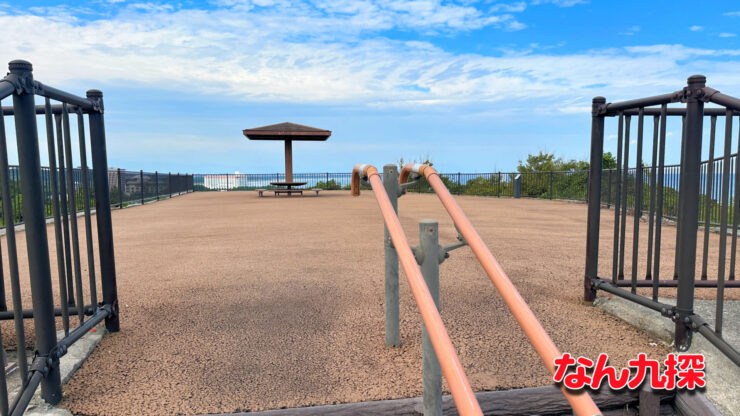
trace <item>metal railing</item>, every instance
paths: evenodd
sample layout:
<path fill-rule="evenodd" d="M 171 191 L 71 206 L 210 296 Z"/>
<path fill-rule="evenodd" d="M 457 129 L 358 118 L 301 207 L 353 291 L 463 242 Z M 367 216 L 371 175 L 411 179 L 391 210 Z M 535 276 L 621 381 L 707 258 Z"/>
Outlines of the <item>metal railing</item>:
<path fill-rule="evenodd" d="M 109 181 L 111 192 L 111 205 L 121 208 L 134 204 L 142 205 L 148 202 L 157 201 L 186 193 L 193 192 L 193 174 L 168 173 L 136 171 L 129 171 L 122 169 L 115 169 L 108 172 Z"/>
<path fill-rule="evenodd" d="M 137 204 L 142 204 L 172 197 L 193 191 L 193 174 L 128 171 L 121 169 L 112 169 L 107 172 L 110 194 L 110 204 L 119 208 Z M 53 173 L 50 167 L 41 167 L 41 180 L 45 214 L 47 218 L 53 218 L 53 191 L 52 181 L 55 180 L 57 189 L 68 186 L 65 171 L 71 171 L 72 178 L 71 182 L 75 198 L 75 212 L 83 212 L 85 204 L 83 177 L 87 176 L 88 203 L 94 207 L 96 197 L 92 180 L 93 169 L 89 169 L 86 175 L 81 168 L 66 169 L 57 167 Z M 10 195 L 10 203 L 12 207 L 14 224 L 23 223 L 23 211 L 22 207 L 23 199 L 21 191 L 20 170 L 17 165 L 9 165 L 8 170 L 8 175 Z M 5 220 L 0 217 L 0 227 L 5 227 Z M 4 203 L 0 200 L 0 210 Z"/>
<path fill-rule="evenodd" d="M 439 173 L 440 178 L 453 195 L 535 198 L 580 201 L 587 202 L 589 170 L 575 170 L 570 171 L 522 172 L 458 173 Z M 193 190 L 198 191 L 231 191 L 265 189 L 275 189 L 269 182 L 284 181 L 284 174 L 197 174 L 193 175 Z M 699 221 L 703 224 L 705 217 L 710 219 L 711 225 L 719 225 L 721 209 L 721 191 L 719 185 L 725 158 L 715 158 L 711 164 L 707 160 L 701 163 L 701 184 L 700 197 L 712 209 L 700 212 Z M 348 190 L 351 184 L 351 173 L 296 173 L 293 177 L 308 184 L 298 187 L 305 189 Z M 663 166 L 663 218 L 675 219 L 678 211 L 678 193 L 680 173 L 680 164 Z M 611 168 L 602 171 L 601 202 L 608 207 L 615 207 L 618 198 L 617 194 L 624 180 L 621 169 Z M 633 167 L 627 170 L 626 199 L 630 215 L 634 211 L 635 193 L 635 177 L 637 169 Z M 408 192 L 433 193 L 432 189 L 426 179 L 422 178 L 413 186 L 408 188 Z M 649 183 L 656 170 L 649 166 L 642 166 L 642 183 Z M 649 187 L 642 187 L 641 211 L 649 210 Z M 737 161 L 737 153 L 731 155 L 729 163 L 734 173 Z M 520 182 L 518 196 L 516 190 L 517 175 Z"/>
<path fill-rule="evenodd" d="M 377 200 L 385 222 L 385 313 L 386 341 L 387 346 L 400 346 L 398 263 L 402 266 L 423 319 L 422 331 L 424 415 L 442 415 L 442 398 L 441 377 L 444 373 L 460 415 L 482 415 L 481 409 L 472 391 L 439 315 L 439 265 L 449 256 L 449 252 L 462 246 L 469 245 L 516 320 L 550 372 L 555 373 L 554 360 L 561 355 L 553 342 L 455 201 L 439 175 L 429 165 L 405 165 L 399 176 L 397 165 L 385 165 L 382 179 L 375 167 L 368 165 L 358 165 L 354 167 L 351 187 L 352 195 L 359 196 L 361 184 L 370 185 Z M 412 249 L 408 244 L 397 216 L 397 199 L 416 182 L 406 183 L 412 173 L 418 179 L 422 177 L 426 179 L 452 218 L 459 235 L 458 242 L 443 247 L 438 244 L 438 223 L 433 220 L 420 221 L 420 246 Z M 562 391 L 577 416 L 592 416 L 601 413 L 589 395 L 584 392 L 572 392 L 562 387 Z"/>
<path fill-rule="evenodd" d="M 0 376 L 0 415 L 19 415 L 23 413 L 38 386 L 45 401 L 54 405 L 62 399 L 59 361 L 72 344 L 103 320 L 109 332 L 119 331 L 118 304 L 108 181 L 102 93 L 97 90 L 88 90 L 85 99 L 45 85 L 33 79 L 31 64 L 25 61 L 12 61 L 9 65 L 10 73 L 0 81 L 0 100 L 12 96 L 13 106 L 3 107 L 0 117 L 0 189 L 4 224 L 16 223 L 17 212 L 22 212 L 25 231 L 32 309 L 23 309 L 15 231 L 15 227 L 5 227 L 8 271 L 11 289 L 12 311 L 7 311 L 4 274 L 0 272 L 1 304 L 0 318 L 14 320 L 18 352 L 17 361 L 22 388 L 13 401 L 9 401 L 5 370 Z M 52 288 L 51 263 L 47 233 L 47 195 L 50 203 L 54 226 L 55 249 L 59 279 L 59 296 L 56 308 Z M 6 116 L 12 116 L 17 142 L 19 164 L 13 177 L 9 166 L 5 126 Z M 80 198 L 82 203 L 88 276 L 88 305 L 84 294 L 77 212 Z M 50 168 L 46 176 L 41 168 L 37 116 L 44 116 Z M 28 316 L 34 319 L 35 352 L 30 364 L 25 349 L 24 320 Z M 80 173 L 76 179 L 71 167 L 75 158 L 72 151 L 71 119 L 75 119 L 78 132 Z M 93 250 L 97 239 L 102 302 L 98 302 L 98 293 Z M 55 316 L 61 316 L 64 333 L 62 340 L 57 341 Z M 97 228 L 94 235 L 91 220 L 92 195 L 96 195 L 95 204 Z M 11 187 L 15 187 L 23 203 L 11 200 Z M 71 329 L 70 315 L 77 315 L 79 325 Z M 87 168 L 88 142 L 94 170 Z M 43 106 L 35 106 L 35 95 L 45 97 Z M 88 123 L 89 143 L 85 134 L 85 117 Z M 44 190 L 45 176 L 48 183 L 48 190 Z M 3 353 L 2 366 L 7 366 Z"/>
<path fill-rule="evenodd" d="M 603 290 L 658 311 L 675 321 L 675 344 L 680 352 L 690 348 L 692 332 L 699 332 L 736 364 L 740 366 L 740 353 L 722 338 L 725 287 L 740 287 L 735 277 L 738 226 L 740 214 L 734 207 L 740 206 L 740 165 L 732 151 L 733 118 L 740 113 L 740 100 L 725 95 L 705 86 L 706 79 L 702 76 L 692 76 L 684 89 L 668 94 L 623 102 L 607 104 L 602 96 L 593 99 L 589 195 L 600 195 L 588 201 L 587 243 L 584 288 L 584 300 L 594 301 L 597 290 Z M 618 144 L 617 165 L 623 167 L 610 174 L 609 187 L 614 189 L 614 227 L 612 231 L 614 245 L 610 273 L 599 273 L 599 241 L 601 210 L 604 202 L 602 161 L 605 117 L 618 117 Z M 677 166 L 665 165 L 667 117 L 682 117 L 681 163 Z M 714 328 L 693 311 L 695 287 L 716 287 L 716 312 Z M 663 259 L 661 254 L 663 220 L 670 216 L 676 219 L 676 246 L 673 259 Z M 653 170 L 640 166 L 645 139 L 644 126 L 646 117 L 653 117 L 652 154 Z M 716 279 L 708 279 L 709 239 L 713 224 L 718 226 L 719 232 Z M 637 116 L 636 169 L 629 169 L 631 118 Z M 701 163 L 703 120 L 708 116 L 711 124 L 708 162 Z M 720 159 L 714 158 L 716 126 L 719 117 L 724 119 L 724 141 Z M 676 305 L 667 305 L 658 301 L 659 287 L 677 287 Z M 704 228 L 702 263 L 700 278 L 696 280 L 698 231 L 700 226 Z M 640 248 L 641 217 L 647 213 L 647 247 Z M 632 248 L 626 246 L 628 207 L 632 207 Z M 729 275 L 726 280 L 727 245 L 728 226 L 732 226 Z M 652 297 L 638 295 L 636 289 L 642 286 L 652 287 Z M 626 255 L 631 252 L 630 280 L 625 277 Z M 685 102 L 686 107 L 668 108 L 668 103 Z M 673 260 L 673 273 L 660 273 Z M 704 108 L 705 101 L 717 104 L 724 108 Z M 647 260 L 643 265 L 638 258 L 645 251 Z M 631 287 L 629 291 L 619 286 Z"/>

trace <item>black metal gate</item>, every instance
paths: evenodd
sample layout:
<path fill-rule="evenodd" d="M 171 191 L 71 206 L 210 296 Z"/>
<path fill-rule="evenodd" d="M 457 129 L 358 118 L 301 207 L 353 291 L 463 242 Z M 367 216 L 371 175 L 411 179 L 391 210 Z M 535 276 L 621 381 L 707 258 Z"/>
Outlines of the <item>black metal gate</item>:
<path fill-rule="evenodd" d="M 734 362 L 740 366 L 740 354 L 721 337 L 725 287 L 740 288 L 740 283 L 735 277 L 738 225 L 740 218 L 740 165 L 732 151 L 733 120 L 740 112 L 740 101 L 706 86 L 706 77 L 698 75 L 689 78 L 686 88 L 669 94 L 608 104 L 604 97 L 593 98 L 589 196 L 602 196 L 602 163 L 605 117 L 618 117 L 617 173 L 605 172 L 615 177 L 616 190 L 613 237 L 614 245 L 611 278 L 605 278 L 598 268 L 600 219 L 602 202 L 599 198 L 589 197 L 584 300 L 594 301 L 597 290 L 603 290 L 658 311 L 675 321 L 675 343 L 680 352 L 689 348 L 693 331 L 699 332 Z M 661 251 L 661 232 L 666 214 L 664 210 L 667 198 L 675 198 L 676 246 L 672 275 L 667 278 L 661 275 Z M 666 141 L 666 127 L 669 117 L 681 117 L 682 130 L 680 166 L 665 165 Z M 716 287 L 716 318 L 714 328 L 693 311 L 695 287 Z M 715 218 L 719 224 L 718 270 L 716 279 L 707 278 L 708 239 Z M 647 257 L 643 275 L 638 275 L 638 264 L 640 224 L 644 209 L 647 209 L 648 234 Z M 644 124 L 646 117 L 653 117 L 652 154 L 652 169 L 643 167 Z M 632 212 L 631 280 L 625 279 L 625 238 L 629 206 Z M 713 158 L 717 120 L 724 118 L 725 136 L 721 160 Z M 711 125 L 708 162 L 701 163 L 703 120 L 709 116 Z M 703 264 L 701 278 L 696 280 L 698 228 L 704 226 Z M 658 302 L 659 287 L 677 287 L 676 306 Z M 629 169 L 631 118 L 637 116 L 635 168 Z M 730 215 L 732 223 L 729 275 L 726 279 L 727 238 Z M 652 298 L 638 295 L 637 287 L 652 287 Z M 675 180 L 679 182 L 677 192 L 665 182 Z M 722 107 L 705 108 L 703 104 L 711 102 Z M 679 102 L 686 106 L 668 108 L 668 104 Z M 619 286 L 630 286 L 629 292 Z"/>
<path fill-rule="evenodd" d="M 40 384 L 42 397 L 50 404 L 58 403 L 62 398 L 59 359 L 67 352 L 67 348 L 104 319 L 107 331 L 119 331 L 118 303 L 111 217 L 102 93 L 97 90 L 89 90 L 84 98 L 47 86 L 33 79 L 30 62 L 18 60 L 10 62 L 8 75 L 0 81 L 0 100 L 12 96 L 12 106 L 2 107 L 0 118 L 0 187 L 3 221 L 6 225 L 6 241 L 8 272 L 11 288 L 12 310 L 7 310 L 3 270 L 0 262 L 0 319 L 14 319 L 18 350 L 18 365 L 23 388 L 9 404 L 5 370 L 0 377 L 0 414 L 22 415 L 36 389 Z M 22 215 L 25 231 L 32 303 L 32 309 L 23 309 L 14 223 L 18 217 L 11 199 L 11 188 L 20 186 L 22 198 Z M 44 195 L 51 194 L 58 279 L 58 303 L 54 301 Z M 17 142 L 19 167 L 17 176 L 10 178 L 4 116 L 12 116 Z M 88 293 L 83 293 L 83 286 L 77 211 L 79 199 L 83 200 L 84 230 L 87 253 Z M 50 169 L 42 172 L 40 157 L 37 116 L 44 116 Z M 30 365 L 26 357 L 23 319 L 33 317 L 35 329 L 35 353 Z M 70 116 L 76 116 L 79 143 L 80 178 L 74 177 Z M 98 293 L 93 250 L 97 239 L 102 302 L 98 302 Z M 88 169 L 84 120 L 87 115 L 92 170 Z M 65 336 L 57 342 L 55 316 L 61 316 Z M 96 237 L 93 233 L 90 203 L 95 200 Z M 76 328 L 70 329 L 70 315 L 76 315 L 79 322 Z M 45 97 L 43 105 L 36 106 L 36 95 Z M 52 189 L 43 189 L 46 183 Z"/>

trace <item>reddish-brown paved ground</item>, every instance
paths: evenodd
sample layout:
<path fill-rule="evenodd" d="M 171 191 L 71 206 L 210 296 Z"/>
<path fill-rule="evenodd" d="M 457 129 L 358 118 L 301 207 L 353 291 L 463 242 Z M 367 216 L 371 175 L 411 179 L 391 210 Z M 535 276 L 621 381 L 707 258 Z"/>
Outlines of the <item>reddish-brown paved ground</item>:
<path fill-rule="evenodd" d="M 403 274 L 401 280 L 402 348 L 384 347 L 382 221 L 372 193 L 367 192 L 357 199 L 339 191 L 322 193 L 321 197 L 259 198 L 252 192 L 198 193 L 113 213 L 122 331 L 107 335 L 64 391 L 63 406 L 79 414 L 156 415 L 228 412 L 417 396 L 421 395 L 420 319 Z M 606 351 L 616 366 L 643 351 L 658 359 L 668 350 L 630 326 L 594 308 L 582 305 L 586 205 L 553 201 L 459 197 L 459 203 L 561 350 L 590 357 Z M 442 316 L 475 390 L 548 385 L 550 377 L 468 248 L 461 248 L 441 266 Z M 418 221 L 423 218 L 439 219 L 441 244 L 454 242 L 455 230 L 435 196 L 410 194 L 399 200 L 401 221 L 413 245 L 418 239 Z M 603 210 L 602 271 L 610 272 L 612 211 Z M 675 240 L 674 227 L 664 227 L 664 254 L 668 259 Z M 13 337 L 11 321 L 1 326 L 6 340 Z M 671 261 L 666 260 L 666 273 L 672 273 Z M 19 251 L 24 254 L 21 233 Z"/>

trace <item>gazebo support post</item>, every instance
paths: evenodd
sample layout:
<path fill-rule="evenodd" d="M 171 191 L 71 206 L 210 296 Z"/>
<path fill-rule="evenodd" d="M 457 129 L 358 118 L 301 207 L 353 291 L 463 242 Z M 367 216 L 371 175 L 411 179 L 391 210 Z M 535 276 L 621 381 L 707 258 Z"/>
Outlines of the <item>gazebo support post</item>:
<path fill-rule="evenodd" d="M 293 182 L 292 159 L 292 140 L 285 140 L 285 182 Z"/>

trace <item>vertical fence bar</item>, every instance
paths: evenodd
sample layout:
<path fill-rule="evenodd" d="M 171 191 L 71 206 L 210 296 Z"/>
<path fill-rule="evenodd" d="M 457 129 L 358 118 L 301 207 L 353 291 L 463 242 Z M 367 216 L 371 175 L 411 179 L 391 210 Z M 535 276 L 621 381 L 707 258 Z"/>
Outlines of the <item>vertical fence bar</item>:
<path fill-rule="evenodd" d="M 722 178 L 722 197 L 720 217 L 719 266 L 718 264 L 717 286 L 716 310 L 715 321 L 715 331 L 720 337 L 722 333 L 725 275 L 725 264 L 727 236 L 727 223 L 729 199 L 730 167 L 730 160 L 732 141 L 732 124 L 733 112 L 730 108 L 726 110 L 725 131 L 725 141 L 723 165 Z"/>
<path fill-rule="evenodd" d="M 394 347 L 400 346 L 399 281 L 399 262 L 397 253 L 393 245 L 386 225 L 384 225 L 385 283 L 385 331 L 386 345 Z M 393 164 L 388 164 L 383 167 L 383 182 L 386 192 L 396 214 L 398 213 L 399 181 L 398 165 Z"/>
<path fill-rule="evenodd" d="M 48 244 L 46 230 L 41 172 L 35 109 L 35 98 L 32 91 L 13 94 L 13 102 L 19 166 L 25 230 L 36 341 L 36 348 L 40 356 L 48 356 L 57 343 L 55 326 Z M 57 358 L 49 357 L 53 362 L 46 376 L 41 381 L 41 394 L 46 403 L 57 404 L 62 399 L 60 371 Z M 24 61 L 14 61 L 9 64 L 10 73 L 28 81 L 32 82 L 32 65 Z"/>
<path fill-rule="evenodd" d="M 51 196 L 53 212 L 56 250 L 57 264 L 60 293 L 60 303 L 62 314 L 63 327 L 66 337 L 69 333 L 69 316 L 67 286 L 67 279 L 65 271 L 64 249 L 62 237 L 62 227 L 60 214 L 58 177 L 57 173 L 56 154 L 54 140 L 54 122 L 49 98 L 46 98 L 45 103 L 48 155 L 49 159 L 51 183 Z"/>
<path fill-rule="evenodd" d="M 123 209 L 123 190 L 122 181 L 121 170 L 119 167 L 117 171 L 118 193 L 119 191 L 119 209 Z"/>
<path fill-rule="evenodd" d="M 703 252 L 701 276 L 701 280 L 707 280 L 708 256 L 712 206 L 712 187 L 714 180 L 714 152 L 717 116 L 710 116 L 710 122 L 711 127 L 710 129 L 709 156 L 707 166 L 707 174 L 706 178 L 704 226 L 703 247 Z"/>
<path fill-rule="evenodd" d="M 614 217 L 613 256 L 612 267 L 612 281 L 616 286 L 619 272 L 618 266 L 619 260 L 619 246 L 620 230 L 619 226 L 620 222 L 621 192 L 621 178 L 622 148 L 624 129 L 624 117 L 623 112 L 620 111 L 618 121 L 618 138 L 617 149 L 616 186 Z"/>
<path fill-rule="evenodd" d="M 0 311 L 7 311 L 7 307 L 5 287 L 5 283 L 4 270 L 3 265 L 1 260 L 0 263 Z M 4 224 L 7 228 L 9 226 L 14 228 L 14 224 L 11 223 L 10 225 Z M 0 117 L 4 117 L 1 113 Z M 1 251 L 1 244 L 0 249 Z"/>
<path fill-rule="evenodd" d="M 8 394 L 7 383 L 5 370 L 7 363 L 5 359 L 6 354 L 4 352 L 0 352 L 0 369 L 1 367 L 3 372 L 0 376 L 0 414 L 4 416 L 8 415 L 9 411 Z M 0 345 L 2 345 L 2 335 L 0 332 Z M 2 117 L 1 113 L 0 117 Z"/>
<path fill-rule="evenodd" d="M 584 281 L 584 301 L 592 303 L 595 298 L 595 291 L 592 287 L 591 279 L 598 277 L 598 251 L 599 241 L 601 173 L 603 153 L 604 125 L 604 115 L 599 114 L 601 107 L 607 100 L 603 97 L 595 97 L 592 102 L 592 120 L 590 162 L 589 172 L 591 179 L 589 183 L 589 193 L 592 197 L 588 201 L 587 239 L 586 262 Z"/>
<path fill-rule="evenodd" d="M 14 222 L 14 210 L 10 194 L 10 184 L 7 145 L 4 117 L 0 113 L 0 178 L 3 218 L 6 225 L 6 244 L 8 259 L 9 278 L 11 285 L 11 297 L 13 305 L 14 323 L 18 348 L 17 349 L 18 356 L 17 361 L 20 371 L 20 379 L 25 382 L 28 378 L 28 368 L 25 345 L 25 335 L 22 312 L 22 303 L 19 274 Z"/>
<path fill-rule="evenodd" d="M 684 160 L 686 152 L 685 148 L 686 146 L 686 122 L 687 116 L 682 116 L 682 135 L 680 165 L 677 173 L 679 177 L 677 201 L 678 211 L 676 215 L 676 252 L 674 260 L 674 280 L 678 280 L 679 266 L 679 259 L 681 255 L 681 234 L 682 228 L 680 212 L 684 195 L 683 188 L 683 178 L 685 170 L 683 169 L 684 165 Z M 675 168 L 673 172 L 677 172 Z"/>
<path fill-rule="evenodd" d="M 81 179 L 83 186 L 83 204 L 85 227 L 85 232 L 87 253 L 90 297 L 92 306 L 94 309 L 97 304 L 97 294 L 95 270 L 94 257 L 93 241 L 91 219 L 89 181 L 86 148 L 86 143 L 84 129 L 84 118 L 81 110 L 79 108 L 77 112 L 79 139 L 79 145 L 81 164 Z"/>
<path fill-rule="evenodd" d="M 430 219 L 425 219 L 419 222 L 420 244 L 417 261 L 420 265 L 421 271 L 429 291 L 435 303 L 438 310 L 440 310 L 439 268 L 440 260 L 438 237 L 438 222 Z M 426 327 L 422 321 L 423 382 L 423 403 L 425 416 L 442 416 L 442 380 L 441 367 L 428 334 Z"/>
<path fill-rule="evenodd" d="M 648 245 L 646 271 L 646 279 L 648 280 L 652 279 L 652 267 L 653 245 L 655 204 L 656 184 L 656 168 L 658 148 L 659 124 L 659 116 L 653 116 L 653 123 L 654 124 L 653 133 L 650 184 L 649 219 L 648 230 Z"/>
<path fill-rule="evenodd" d="M 693 312 L 696 257 L 696 248 L 699 201 L 699 170 L 701 153 L 703 114 L 704 105 L 702 101 L 696 98 L 696 94 L 687 94 L 684 155 L 681 168 L 679 220 L 681 227 L 680 236 L 677 298 L 676 310 L 678 314 L 675 332 L 675 345 L 679 351 L 685 351 L 690 344 L 691 334 L 688 321 Z M 705 86 L 706 77 L 696 75 L 688 78 L 688 92 L 696 92 Z"/>
<path fill-rule="evenodd" d="M 663 216 L 664 186 L 665 166 L 664 168 L 665 154 L 666 126 L 667 122 L 667 105 L 663 104 L 661 108 L 660 132 L 659 145 L 658 177 L 656 201 L 657 210 L 656 214 L 655 237 L 655 252 L 653 270 L 653 284 L 652 299 L 658 301 L 660 272 L 661 244 L 661 237 Z"/>
<path fill-rule="evenodd" d="M 63 102 L 62 107 L 63 134 L 64 140 L 64 154 L 66 161 L 67 168 L 66 173 L 67 185 L 69 222 L 70 222 L 75 285 L 77 310 L 79 316 L 80 326 L 84 321 L 84 300 L 82 287 L 81 268 L 81 264 L 79 248 L 79 240 L 75 186 L 73 178 L 73 166 L 70 125 L 69 120 L 69 115 L 67 109 L 67 104 Z"/>
<path fill-rule="evenodd" d="M 624 158 L 624 162 L 622 182 L 622 209 L 620 229 L 619 265 L 618 277 L 620 280 L 624 279 L 624 264 L 626 240 L 626 223 L 628 204 L 628 187 L 627 187 L 629 176 L 629 159 L 630 137 L 630 131 L 631 117 L 626 115 L 625 120 Z"/>
<path fill-rule="evenodd" d="M 738 239 L 738 226 L 740 222 L 740 128 L 738 131 L 738 142 L 737 146 L 738 152 L 735 158 L 734 189 L 733 220 L 730 267 L 729 274 L 729 280 L 735 280 L 736 273 L 735 269 L 736 265 L 737 243 Z"/>
<path fill-rule="evenodd" d="M 144 205 L 144 198 L 145 200 L 144 191 L 144 187 L 143 170 L 140 170 L 139 174 L 140 186 L 140 204 L 143 205 Z"/>
<path fill-rule="evenodd" d="M 155 171 L 155 181 L 156 185 L 155 188 L 156 201 L 159 201 L 159 180 L 158 173 L 159 172 Z"/>
<path fill-rule="evenodd" d="M 91 155 L 93 166 L 93 180 L 96 197 L 96 214 L 103 303 L 112 307 L 113 315 L 106 317 L 106 329 L 111 332 L 118 332 L 120 327 L 119 320 L 119 309 L 117 291 L 113 236 L 108 183 L 106 176 L 107 168 L 107 154 L 103 112 L 103 103 L 102 92 L 95 90 L 88 90 L 87 98 L 98 103 L 100 111 L 96 112 L 91 112 L 88 117 L 91 146 Z"/>
<path fill-rule="evenodd" d="M 60 194 L 60 205 L 62 217 L 64 248 L 66 271 L 67 288 L 68 306 L 75 306 L 74 285 L 74 281 L 72 265 L 72 252 L 70 239 L 68 210 L 69 206 L 67 202 L 67 194 L 66 172 L 64 156 L 63 127 L 62 129 L 62 115 L 59 114 L 55 116 L 57 146 L 58 152 L 59 178 Z"/>
<path fill-rule="evenodd" d="M 642 156 L 644 124 L 644 108 L 640 108 L 638 119 L 638 135 L 636 147 L 635 189 L 633 233 L 632 274 L 631 272 L 631 293 L 636 294 L 636 285 L 638 270 L 639 229 L 642 207 L 642 191 L 643 171 Z"/>

